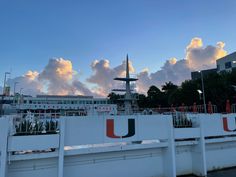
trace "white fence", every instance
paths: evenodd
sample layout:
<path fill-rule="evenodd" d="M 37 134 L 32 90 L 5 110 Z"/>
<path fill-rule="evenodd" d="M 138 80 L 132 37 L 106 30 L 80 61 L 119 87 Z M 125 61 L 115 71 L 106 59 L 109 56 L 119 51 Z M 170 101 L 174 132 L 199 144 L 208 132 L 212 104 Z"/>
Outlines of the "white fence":
<path fill-rule="evenodd" d="M 25 136 L 9 136 L 9 125 L 11 125 L 9 117 L 0 119 L 0 148 L 1 154 L 0 177 L 57 177 L 111 177 L 133 177 L 160 176 L 173 177 L 178 175 L 191 174 L 202 176 L 206 176 L 208 171 L 236 166 L 236 127 L 235 120 L 236 114 L 229 114 L 225 115 L 219 114 L 190 114 L 186 116 L 192 121 L 192 128 L 173 128 L 172 115 L 150 115 L 120 116 L 96 117 L 91 116 L 85 117 L 65 117 L 60 120 L 60 134 Z M 54 151 L 47 151 L 49 148 Z"/>

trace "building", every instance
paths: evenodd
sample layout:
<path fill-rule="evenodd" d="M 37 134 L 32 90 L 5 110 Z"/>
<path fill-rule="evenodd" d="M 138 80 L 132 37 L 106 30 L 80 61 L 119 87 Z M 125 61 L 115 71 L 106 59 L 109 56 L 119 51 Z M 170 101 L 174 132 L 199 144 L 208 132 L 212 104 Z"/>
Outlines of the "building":
<path fill-rule="evenodd" d="M 206 76 L 210 74 L 218 72 L 216 71 L 218 70 L 214 68 L 212 69 L 203 70 L 201 71 L 204 77 L 205 76 Z M 202 78 L 201 77 L 201 73 L 198 71 L 193 71 L 195 72 L 191 72 L 191 79 L 194 80 Z"/>
<path fill-rule="evenodd" d="M 216 61 L 217 68 L 209 69 L 200 71 L 202 72 L 204 76 L 206 76 L 210 74 L 218 72 L 219 73 L 225 71 L 233 71 L 231 70 L 236 69 L 236 52 L 232 53 L 228 55 L 217 60 Z M 193 71 L 195 72 L 191 72 L 191 79 L 193 80 L 200 79 L 201 77 L 201 73 L 198 71 Z"/>
<path fill-rule="evenodd" d="M 226 56 L 221 58 L 216 61 L 217 65 L 217 72 L 228 71 L 232 71 L 232 69 L 236 68 L 236 52 L 232 53 Z"/>
<path fill-rule="evenodd" d="M 92 96 L 84 96 L 80 95 L 74 96 L 66 95 L 68 96 L 50 95 L 37 95 L 37 97 L 16 95 L 17 96 L 5 96 L 3 100 L 1 100 L 1 104 L 5 105 L 4 108 L 9 108 L 10 105 L 20 113 L 25 113 L 30 112 L 36 114 L 42 114 L 42 117 L 44 113 L 50 114 L 63 115 L 73 114 L 88 115 L 97 115 L 106 113 L 109 114 L 117 114 L 117 105 L 111 104 L 109 98 L 95 98 Z"/>

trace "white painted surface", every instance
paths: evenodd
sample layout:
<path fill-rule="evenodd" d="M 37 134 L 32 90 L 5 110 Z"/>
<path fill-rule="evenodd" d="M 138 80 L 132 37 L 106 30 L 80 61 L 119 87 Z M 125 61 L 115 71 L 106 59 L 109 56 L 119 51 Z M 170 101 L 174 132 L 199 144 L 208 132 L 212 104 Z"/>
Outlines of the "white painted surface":
<path fill-rule="evenodd" d="M 199 138 L 200 136 L 200 128 L 175 128 L 174 131 L 175 139 L 186 139 L 195 138 Z"/>
<path fill-rule="evenodd" d="M 65 125 L 65 146 L 72 145 L 77 146 L 77 149 L 72 149 L 64 152 L 63 138 L 63 134 L 57 140 L 60 145 L 56 152 L 36 154 L 12 155 L 8 167 L 7 177 L 58 177 L 111 177 L 143 177 L 158 176 L 173 177 L 177 175 L 181 175 L 193 173 L 199 175 L 206 175 L 208 170 L 220 169 L 228 167 L 236 166 L 236 134 L 234 130 L 236 128 L 235 119 L 235 114 L 226 115 L 216 114 L 208 115 L 204 114 L 189 115 L 193 119 L 194 128 L 178 129 L 173 129 L 170 116 L 160 117 L 159 115 L 145 116 L 139 116 L 95 117 L 66 117 L 64 122 L 60 123 Z M 106 119 L 114 119 L 114 130 L 116 135 L 127 135 L 128 127 L 127 123 L 130 118 L 135 119 L 135 135 L 129 138 L 117 139 L 113 139 L 106 136 Z M 144 140 L 145 139 L 160 139 L 162 143 L 139 144 L 131 144 L 132 141 Z M 39 146 L 43 148 L 48 147 L 48 140 L 44 141 L 42 136 L 38 136 L 37 140 L 42 144 Z M 222 117 L 227 117 L 228 121 L 228 128 L 233 131 L 228 132 L 224 130 L 223 121 Z M 125 143 L 107 146 L 95 145 L 96 144 L 120 142 L 121 141 Z M 13 142 L 20 140 L 20 143 L 33 139 L 33 137 L 22 137 L 18 139 Z M 81 144 L 85 145 L 90 143 L 90 146 L 79 148 Z M 13 150 L 12 147 L 18 147 L 15 143 L 14 146 L 9 146 L 8 150 Z M 0 141 L 4 139 L 1 134 Z M 7 138 L 12 141 L 12 137 Z M 2 124 L 8 124 L 7 122 Z"/>
<path fill-rule="evenodd" d="M 106 117 L 102 116 L 98 117 L 93 116 L 83 117 L 73 117 L 65 119 L 66 130 L 65 135 L 65 146 L 81 145 L 88 144 L 97 144 L 115 142 L 125 142 L 146 140 L 159 139 L 168 139 L 168 123 L 167 119 L 171 119 L 171 116 L 165 115 L 155 115 L 145 116 L 134 116 L 110 116 Z M 114 126 L 115 124 L 114 130 L 115 134 L 120 135 L 126 135 L 128 131 L 128 119 L 135 119 L 135 135 L 129 138 L 123 138 L 113 139 L 106 136 L 106 119 L 114 119 Z"/>
<path fill-rule="evenodd" d="M 0 118 L 0 177 L 6 177 L 8 172 L 7 171 L 7 141 L 9 129 L 9 118 L 7 117 L 5 118 Z"/>
<path fill-rule="evenodd" d="M 51 148 L 58 148 L 59 146 L 59 135 L 57 134 L 54 134 L 50 135 L 44 135 L 38 136 L 40 135 L 28 136 L 10 136 L 8 139 L 8 151 L 15 151 L 34 150 L 45 150 Z"/>

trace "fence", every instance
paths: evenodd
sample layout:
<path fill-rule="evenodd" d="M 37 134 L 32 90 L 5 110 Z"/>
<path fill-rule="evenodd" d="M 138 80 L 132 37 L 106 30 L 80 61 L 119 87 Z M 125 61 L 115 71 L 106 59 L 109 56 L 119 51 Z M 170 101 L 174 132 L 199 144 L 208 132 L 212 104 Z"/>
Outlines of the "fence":
<path fill-rule="evenodd" d="M 59 116 L 55 114 L 56 115 L 48 114 L 26 113 L 20 113 L 22 114 L 13 115 L 13 124 L 11 128 L 11 134 L 15 136 L 32 135 L 51 134 L 55 134 L 59 132 Z"/>

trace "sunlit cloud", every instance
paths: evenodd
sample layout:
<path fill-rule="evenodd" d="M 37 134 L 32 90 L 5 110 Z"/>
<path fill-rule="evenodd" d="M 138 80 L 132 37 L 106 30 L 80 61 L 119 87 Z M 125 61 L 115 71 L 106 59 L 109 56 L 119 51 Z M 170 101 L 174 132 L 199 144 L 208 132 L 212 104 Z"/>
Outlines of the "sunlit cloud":
<path fill-rule="evenodd" d="M 77 71 L 73 69 L 73 64 L 69 59 L 59 58 L 51 58 L 41 72 L 37 71 L 32 71 L 30 70 L 23 75 L 12 79 L 8 79 L 8 85 L 13 86 L 15 82 L 18 82 L 17 88 L 24 88 L 24 93 L 32 95 L 41 94 L 68 95 L 76 95 L 80 94 L 83 95 L 106 96 L 111 92 L 113 88 L 119 88 L 125 86 L 113 80 L 116 77 L 124 77 L 126 73 L 126 66 L 125 59 L 119 66 L 111 67 L 109 59 L 101 60 L 97 59 L 92 62 L 90 66 L 92 71 L 92 75 L 88 76 L 85 82 L 81 82 Z M 225 42 L 219 42 L 214 45 L 210 45 L 204 46 L 201 38 L 194 37 L 186 47 L 185 54 L 185 59 L 178 59 L 174 57 L 166 60 L 160 69 L 158 69 L 154 72 L 150 72 L 148 68 L 146 68 L 136 73 L 138 79 L 137 84 L 137 92 L 145 93 L 151 85 L 155 85 L 159 87 L 165 83 L 170 81 L 175 84 L 179 84 L 183 81 L 190 78 L 191 71 L 204 69 L 215 68 L 217 59 L 225 56 L 228 53 L 224 50 Z M 129 67 L 131 73 L 135 73 L 135 69 L 131 61 Z M 86 83 L 93 84 L 89 88 Z"/>

